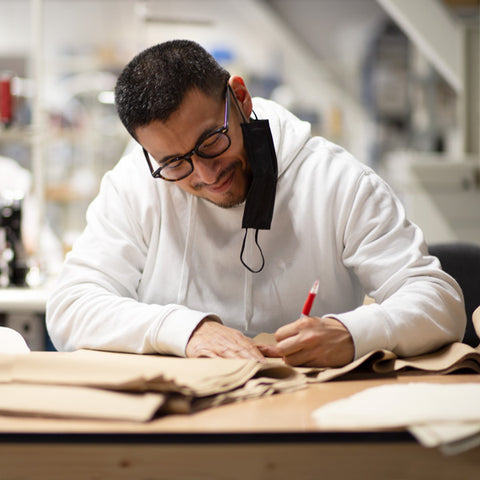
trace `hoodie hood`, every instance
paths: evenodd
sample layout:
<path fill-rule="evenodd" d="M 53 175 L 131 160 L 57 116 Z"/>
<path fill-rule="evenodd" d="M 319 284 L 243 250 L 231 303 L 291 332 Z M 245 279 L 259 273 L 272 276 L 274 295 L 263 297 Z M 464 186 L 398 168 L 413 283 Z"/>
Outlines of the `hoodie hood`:
<path fill-rule="evenodd" d="M 277 156 L 278 168 L 278 178 L 282 175 L 311 136 L 311 126 L 309 122 L 301 120 L 286 109 L 280 105 L 272 101 L 257 97 L 253 98 L 253 110 L 259 119 L 268 119 Z"/>

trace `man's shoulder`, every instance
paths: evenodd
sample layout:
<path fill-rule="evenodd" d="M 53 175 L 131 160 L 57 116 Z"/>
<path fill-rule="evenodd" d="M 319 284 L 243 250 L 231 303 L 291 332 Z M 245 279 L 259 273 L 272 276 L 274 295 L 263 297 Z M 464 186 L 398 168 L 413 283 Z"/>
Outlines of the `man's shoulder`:
<path fill-rule="evenodd" d="M 359 160 L 347 150 L 339 145 L 334 143 L 323 137 L 316 136 L 309 139 L 300 157 L 300 162 L 308 165 L 309 169 L 316 170 L 323 176 L 333 177 L 345 180 L 349 179 L 354 180 L 369 174 L 373 173 L 372 169 L 367 165 Z"/>

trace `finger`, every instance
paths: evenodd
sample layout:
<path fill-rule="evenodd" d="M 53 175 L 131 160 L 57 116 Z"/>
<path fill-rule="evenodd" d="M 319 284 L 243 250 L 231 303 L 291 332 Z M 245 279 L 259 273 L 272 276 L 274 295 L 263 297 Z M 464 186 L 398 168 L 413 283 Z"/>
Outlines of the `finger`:
<path fill-rule="evenodd" d="M 200 350 L 190 352 L 189 357 L 192 358 L 222 358 L 218 354 L 210 350 L 206 349 L 198 349 Z"/>
<path fill-rule="evenodd" d="M 258 360 L 265 358 L 253 340 L 249 338 L 244 336 L 243 334 L 239 334 L 238 340 L 235 346 L 234 350 L 239 351 L 237 352 L 241 353 L 242 358 L 254 358 Z"/>
<path fill-rule="evenodd" d="M 297 366 L 305 365 L 307 364 L 312 365 L 310 352 L 302 349 L 290 355 L 288 355 L 284 356 L 284 360 L 288 365 Z"/>
<path fill-rule="evenodd" d="M 240 350 L 226 349 L 220 354 L 224 358 L 236 358 L 249 359 L 260 360 L 264 359 L 263 355 L 260 354 L 260 352 L 256 353 L 248 350 Z"/>
<path fill-rule="evenodd" d="M 299 333 L 305 326 L 306 320 L 310 317 L 303 317 L 295 321 L 285 325 L 279 328 L 275 333 L 275 339 L 279 342 L 285 339 L 293 336 Z"/>
<path fill-rule="evenodd" d="M 193 333 L 187 345 L 186 354 L 191 357 L 206 356 L 212 355 L 227 358 L 244 358 L 253 359 L 260 361 L 264 359 L 263 355 L 256 347 L 252 340 L 236 330 L 224 326 L 215 322 L 204 322 Z"/>
<path fill-rule="evenodd" d="M 291 355 L 303 349 L 303 345 L 300 341 L 300 335 L 296 334 L 296 335 L 286 338 L 277 344 L 277 349 L 281 356 Z"/>
<path fill-rule="evenodd" d="M 242 358 L 260 360 L 264 359 L 264 357 L 257 347 L 250 339 L 244 337 L 237 342 L 228 341 L 230 342 L 222 342 L 219 346 L 218 352 L 222 357 L 227 358 Z"/>
<path fill-rule="evenodd" d="M 251 358 L 253 358 L 257 360 L 263 360 L 264 358 L 264 356 L 260 350 L 256 346 L 252 344 L 251 346 L 252 347 L 247 350 L 246 351 L 250 357 Z"/>
<path fill-rule="evenodd" d="M 272 357 L 276 358 L 278 357 L 282 357 L 282 356 L 277 347 L 273 345 L 263 344 L 257 344 L 257 347 L 262 354 L 266 357 Z"/>

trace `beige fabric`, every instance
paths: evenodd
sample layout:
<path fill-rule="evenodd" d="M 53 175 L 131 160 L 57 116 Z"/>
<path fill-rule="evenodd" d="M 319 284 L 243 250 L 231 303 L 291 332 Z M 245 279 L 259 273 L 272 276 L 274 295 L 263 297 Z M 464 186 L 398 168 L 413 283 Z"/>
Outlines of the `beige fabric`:
<path fill-rule="evenodd" d="M 429 373 L 446 374 L 462 369 L 466 369 L 472 372 L 480 373 L 480 345 L 475 348 L 462 343 L 457 342 L 448 345 L 434 352 L 416 357 L 399 358 L 392 352 L 385 350 L 379 350 L 373 351 L 342 367 L 334 368 L 313 368 L 307 367 L 295 368 L 306 376 L 308 382 L 322 382 L 331 380 L 353 372 L 391 374 L 413 373 L 412 371 Z M 263 343 L 276 344 L 273 335 L 262 334 L 255 338 L 256 343 Z M 478 314 L 476 328 L 480 328 L 480 308 Z"/>
<path fill-rule="evenodd" d="M 306 384 L 306 378 L 294 369 L 278 362 L 258 363 L 252 360 L 236 359 L 211 359 L 207 358 L 191 359 L 153 355 L 139 355 L 83 350 L 73 352 L 32 352 L 26 355 L 0 355 L 0 411 L 11 414 L 116 419 L 122 418 L 138 421 L 151 420 L 161 406 L 162 412 L 185 412 L 250 398 L 303 388 Z M 2 390 L 7 393 L 3 399 Z"/>
<path fill-rule="evenodd" d="M 341 368 L 295 368 L 287 365 L 280 359 L 270 359 L 264 363 L 241 359 L 213 359 L 207 358 L 191 359 L 153 355 L 141 355 L 85 350 L 73 352 L 32 352 L 24 354 L 0 354 L 0 412 L 18 415 L 34 415 L 113 419 L 122 418 L 135 421 L 145 421 L 154 417 L 159 412 L 187 412 L 232 402 L 300 389 L 311 383 L 324 382 L 347 375 L 372 374 L 433 373 L 448 373 L 461 369 L 480 373 L 480 347 L 475 348 L 459 343 L 455 343 L 427 355 L 401 359 L 391 352 L 384 350 L 374 351 Z M 264 334 L 256 338 L 257 343 L 275 342 L 273 336 Z M 480 311 L 476 311 L 477 328 Z"/>
<path fill-rule="evenodd" d="M 100 389 L 95 389 L 86 387 L 11 383 L 12 384 L 0 384 L 0 413 L 5 414 L 11 414 L 25 416 L 34 416 L 87 419 L 119 420 L 141 422 L 149 421 L 162 406 L 166 399 L 165 395 L 157 393 L 132 393 L 116 392 Z"/>
<path fill-rule="evenodd" d="M 172 392 L 199 397 L 207 396 L 229 391 L 240 387 L 257 374 L 280 379 L 288 378 L 294 383 L 303 383 L 301 376 L 290 367 L 276 363 L 258 363 L 254 360 L 207 358 L 190 359 L 155 355 L 141 355 L 84 350 L 73 352 L 32 352 L 27 355 L 18 356 L 0 355 L 0 381 L 7 381 L 62 385 L 78 385 L 125 391 L 147 391 Z"/>

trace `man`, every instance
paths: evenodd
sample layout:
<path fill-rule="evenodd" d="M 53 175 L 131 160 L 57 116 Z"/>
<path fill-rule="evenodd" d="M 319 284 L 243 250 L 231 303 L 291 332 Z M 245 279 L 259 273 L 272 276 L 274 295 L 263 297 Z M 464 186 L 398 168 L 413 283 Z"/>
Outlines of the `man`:
<path fill-rule="evenodd" d="M 281 356 L 291 365 L 340 366 L 376 348 L 385 348 L 404 356 L 424 353 L 461 338 L 466 324 L 459 285 L 441 270 L 437 259 L 428 256 L 421 231 L 406 220 L 403 209 L 386 184 L 370 170 L 339 147 L 310 134 L 310 126 L 270 100 L 252 99 L 241 77 L 228 75 L 203 48 L 192 42 L 179 40 L 157 45 L 142 52 L 130 62 L 119 77 L 115 94 L 120 119 L 140 145 L 105 176 L 99 194 L 87 212 L 87 228 L 68 256 L 59 283 L 47 306 L 47 325 L 57 349 L 91 348 L 142 353 L 161 353 L 192 357 L 211 356 L 262 359 L 266 356 Z M 300 317 L 300 309 L 315 278 L 321 283 L 310 317 Z M 255 345 L 251 338 L 262 332 L 276 333 L 277 346 Z M 377 300 L 374 304 L 362 305 L 365 293 Z"/>

